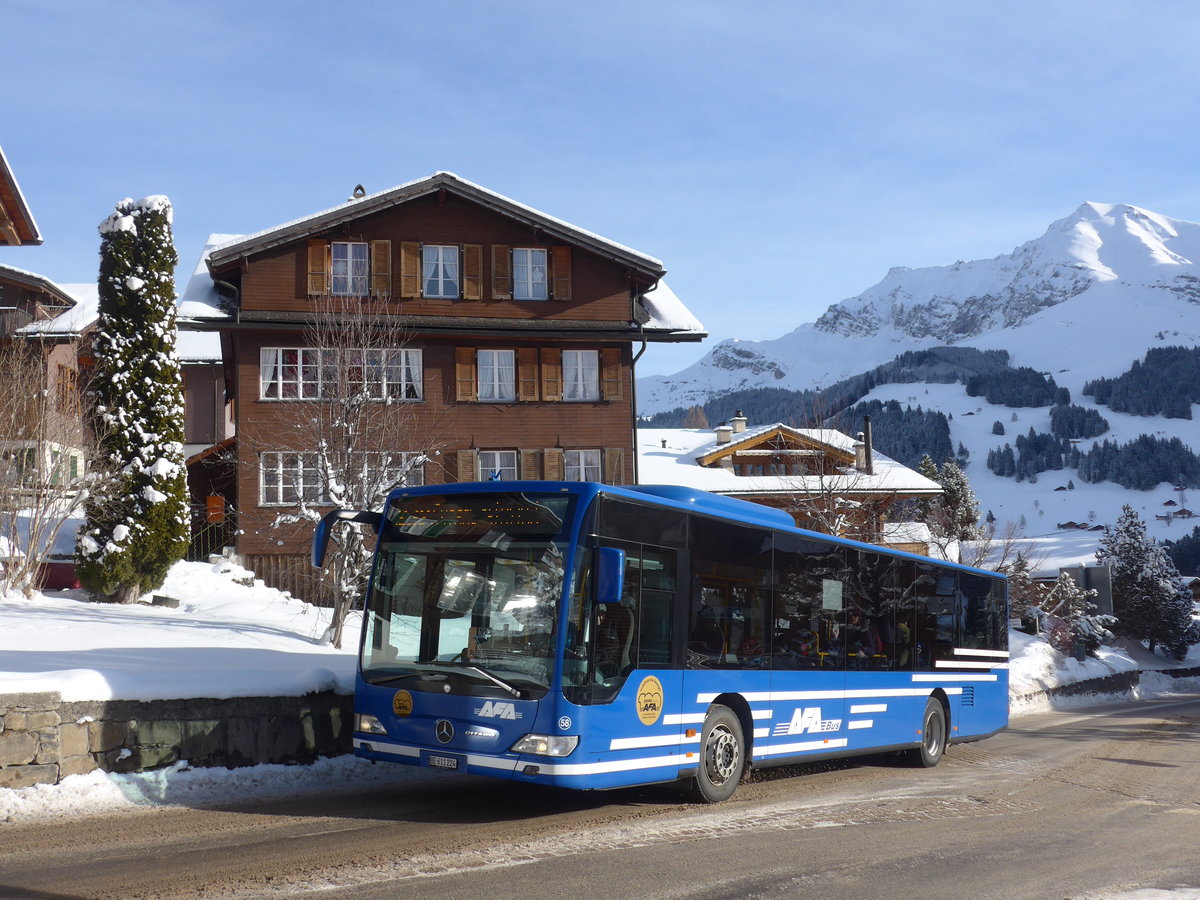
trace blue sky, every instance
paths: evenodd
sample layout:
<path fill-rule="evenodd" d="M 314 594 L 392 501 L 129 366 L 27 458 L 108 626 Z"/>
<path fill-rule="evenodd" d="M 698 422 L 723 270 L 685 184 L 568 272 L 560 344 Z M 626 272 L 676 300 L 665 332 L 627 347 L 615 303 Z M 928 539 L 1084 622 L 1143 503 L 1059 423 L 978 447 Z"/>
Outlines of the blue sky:
<path fill-rule="evenodd" d="M 722 338 L 775 338 L 875 283 L 894 265 L 935 265 L 1005 253 L 1088 200 L 1137 204 L 1176 218 L 1199 221 L 1200 3 L 1049 0 L 979 3 L 882 0 L 875 2 L 551 2 L 329 3 L 209 0 L 205 3 L 5 0 L 0 48 L 8 73 L 0 140 L 46 240 L 42 247 L 0 250 L 0 261 L 68 283 L 95 279 L 99 223 L 121 197 L 166 193 L 176 205 L 175 233 L 183 270 L 191 271 L 207 233 L 255 231 L 342 202 L 357 182 L 372 192 L 444 169 L 665 261 L 668 282 L 713 335 L 705 344 L 649 350 L 638 374 L 674 373 Z"/>

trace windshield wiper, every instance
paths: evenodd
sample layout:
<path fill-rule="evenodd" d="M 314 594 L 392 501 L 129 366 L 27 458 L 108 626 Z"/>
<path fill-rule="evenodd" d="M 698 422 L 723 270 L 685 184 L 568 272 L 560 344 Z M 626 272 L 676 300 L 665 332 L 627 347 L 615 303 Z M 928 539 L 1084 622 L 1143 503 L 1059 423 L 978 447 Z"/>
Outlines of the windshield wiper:
<path fill-rule="evenodd" d="M 385 684 L 392 683 L 412 678 L 428 677 L 431 673 L 418 671 L 409 673 L 395 674 L 374 678 L 367 678 L 371 684 Z M 446 678 L 442 675 L 437 675 L 436 678 Z"/>
<path fill-rule="evenodd" d="M 494 675 L 484 668 L 473 663 L 437 660 L 426 660 L 418 663 L 422 665 L 442 666 L 452 668 L 469 670 L 477 673 L 508 692 L 516 698 L 521 698 L 521 692 L 518 688 Z"/>

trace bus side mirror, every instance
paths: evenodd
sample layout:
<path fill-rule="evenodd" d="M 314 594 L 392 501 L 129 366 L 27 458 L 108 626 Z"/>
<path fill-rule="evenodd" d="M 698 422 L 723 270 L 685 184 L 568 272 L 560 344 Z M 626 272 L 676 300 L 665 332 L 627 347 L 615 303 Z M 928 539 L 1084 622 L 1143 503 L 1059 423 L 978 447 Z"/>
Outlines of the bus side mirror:
<path fill-rule="evenodd" d="M 620 603 L 622 597 L 625 566 L 625 551 L 617 548 L 603 547 L 597 551 L 597 570 L 596 583 L 597 587 L 596 602 L 602 604 Z"/>
<path fill-rule="evenodd" d="M 340 521 L 351 521 L 369 525 L 377 537 L 382 529 L 382 514 L 368 511 L 337 509 L 324 515 L 318 522 L 314 531 L 311 553 L 311 563 L 314 568 L 323 568 L 333 526 Z"/>

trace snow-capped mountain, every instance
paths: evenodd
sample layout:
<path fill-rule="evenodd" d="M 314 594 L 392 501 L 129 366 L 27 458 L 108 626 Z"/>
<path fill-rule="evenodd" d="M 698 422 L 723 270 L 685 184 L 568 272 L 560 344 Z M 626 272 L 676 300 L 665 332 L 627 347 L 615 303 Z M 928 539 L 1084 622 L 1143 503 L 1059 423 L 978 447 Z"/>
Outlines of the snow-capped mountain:
<path fill-rule="evenodd" d="M 889 361 L 904 351 L 949 344 L 1009 351 L 1011 366 L 1031 366 L 1070 390 L 1073 403 L 1096 409 L 1112 426 L 1100 439 L 1126 443 L 1142 434 L 1177 438 L 1200 452 L 1200 410 L 1192 420 L 1116 413 L 1082 394 L 1083 384 L 1100 376 L 1117 377 L 1154 347 L 1200 345 L 1200 224 L 1174 219 L 1133 206 L 1085 203 L 1069 216 L 1051 224 L 1044 235 L 995 258 L 920 269 L 894 268 L 877 285 L 828 309 L 819 319 L 771 341 L 723 341 L 698 363 L 674 375 L 638 380 L 639 413 L 646 414 L 699 403 L 738 390 L 765 386 L 801 390 L 826 386 Z M 985 513 L 992 510 L 999 523 L 1024 521 L 1028 534 L 1046 534 L 1065 522 L 1111 524 L 1125 502 L 1134 505 L 1158 538 L 1181 538 L 1199 521 L 1175 515 L 1200 502 L 1164 483 L 1152 491 L 1130 491 L 1110 482 L 1086 484 L 1071 469 L 1043 473 L 1035 484 L 994 475 L 984 466 L 988 452 L 1030 430 L 1049 432 L 1049 408 L 1007 408 L 967 395 L 962 384 L 895 384 L 879 386 L 864 399 L 894 400 L 951 415 L 951 442 L 970 451 L 969 475 Z M 992 432 L 997 422 L 1004 426 L 1004 437 Z M 1078 444 L 1085 451 L 1095 442 L 1087 439 Z"/>
<path fill-rule="evenodd" d="M 1177 220 L 1133 206 L 1085 203 L 1069 216 L 1051 224 L 1044 235 L 995 258 L 916 269 L 895 266 L 879 283 L 858 295 L 829 307 L 814 323 L 803 325 L 778 339 L 763 341 L 725 340 L 696 364 L 672 376 L 655 376 L 638 381 L 639 412 L 645 414 L 704 401 L 711 397 L 751 387 L 778 387 L 799 390 L 828 384 L 888 360 L 906 350 L 955 343 L 1011 350 L 1014 364 L 1054 370 L 1088 366 L 1098 348 L 1128 350 L 1118 359 L 1126 365 L 1161 340 L 1157 332 L 1170 332 L 1170 343 L 1188 343 L 1200 332 L 1200 224 Z M 1065 324 L 1072 325 L 1072 341 L 1037 339 L 1035 335 Z M 1087 325 L 1088 342 L 1081 341 L 1076 325 Z"/>

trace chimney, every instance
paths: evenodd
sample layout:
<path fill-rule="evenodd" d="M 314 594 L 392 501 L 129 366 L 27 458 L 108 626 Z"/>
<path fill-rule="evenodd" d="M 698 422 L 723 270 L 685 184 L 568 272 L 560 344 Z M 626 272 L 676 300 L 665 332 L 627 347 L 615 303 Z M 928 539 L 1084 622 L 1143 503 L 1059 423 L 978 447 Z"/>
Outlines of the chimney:
<path fill-rule="evenodd" d="M 873 475 L 873 449 L 872 428 L 870 416 L 864 416 L 864 429 L 863 438 L 865 446 L 864 449 L 865 461 L 864 470 L 866 474 Z"/>
<path fill-rule="evenodd" d="M 856 470 L 861 472 L 865 472 L 866 466 L 866 446 L 863 432 L 858 432 L 853 447 L 855 455 L 855 461 L 854 465 Z"/>
<path fill-rule="evenodd" d="M 730 425 L 722 422 L 715 429 L 716 444 L 720 445 L 727 444 L 731 441 L 733 430 Z"/>
<path fill-rule="evenodd" d="M 666 450 L 668 442 L 666 438 L 662 438 L 661 441 L 661 447 Z"/>
<path fill-rule="evenodd" d="M 746 429 L 747 419 L 741 410 L 737 410 L 730 421 L 732 428 L 732 432 L 735 434 L 743 433 Z"/>

